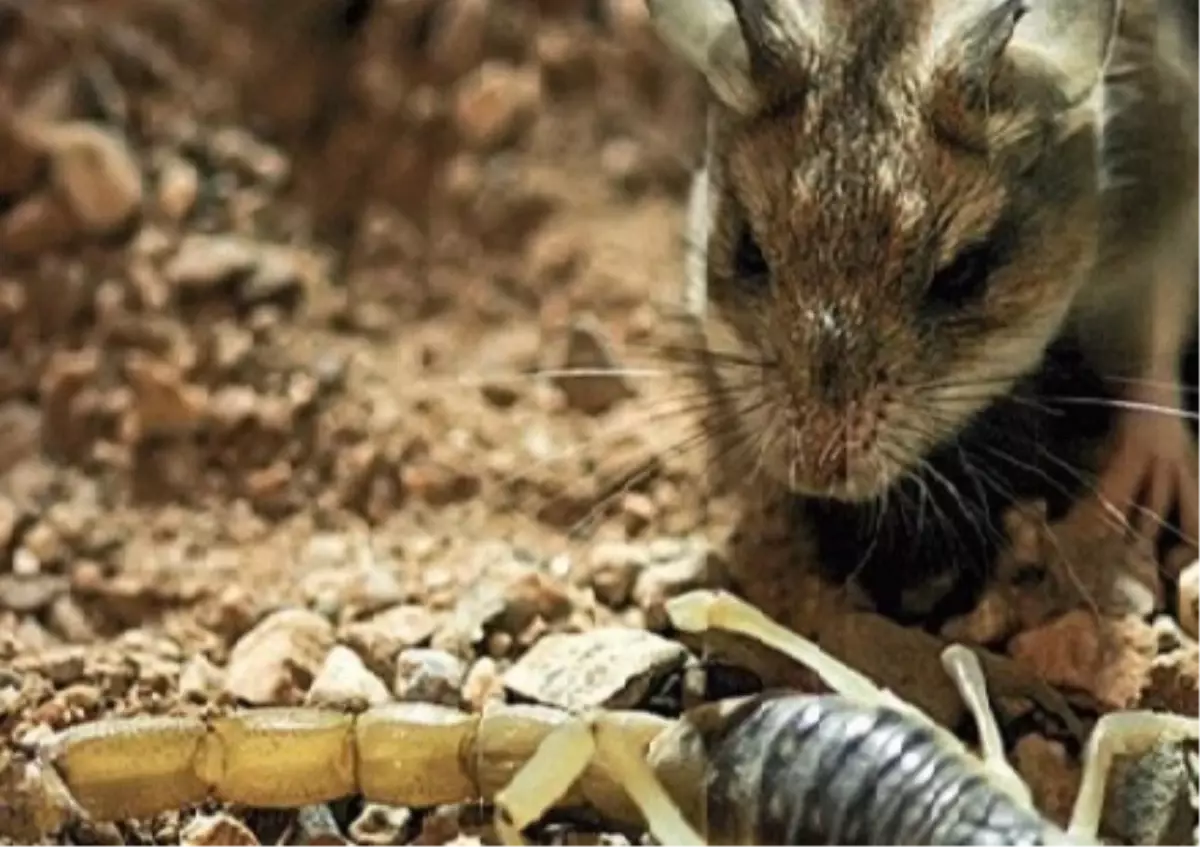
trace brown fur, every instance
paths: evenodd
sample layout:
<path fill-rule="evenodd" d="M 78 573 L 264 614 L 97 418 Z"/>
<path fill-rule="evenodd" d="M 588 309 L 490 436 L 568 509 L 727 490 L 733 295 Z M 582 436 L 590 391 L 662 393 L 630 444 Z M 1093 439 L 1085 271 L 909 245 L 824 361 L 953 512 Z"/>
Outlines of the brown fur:
<path fill-rule="evenodd" d="M 875 497 L 1035 364 L 1064 319 L 1095 251 L 1099 201 L 1092 123 L 1076 118 L 1068 129 L 1043 107 L 1057 95 L 1050 77 L 1020 76 L 1001 64 L 992 80 L 986 112 L 974 107 L 967 97 L 979 68 L 930 61 L 931 3 L 842 1 L 823 5 L 825 41 L 796 47 L 791 74 L 773 77 L 761 112 L 753 116 L 723 115 L 709 170 L 714 222 L 708 247 L 707 343 L 714 352 L 710 385 L 727 398 L 717 429 L 736 428 L 752 449 L 757 467 L 797 492 L 853 500 Z M 950 310 L 929 307 L 931 276 L 1003 223 L 1009 227 L 1011 241 L 980 299 Z M 765 284 L 739 278 L 734 252 L 747 225 L 772 271 Z M 723 351 L 762 363 L 751 376 L 745 366 L 723 362 Z"/>

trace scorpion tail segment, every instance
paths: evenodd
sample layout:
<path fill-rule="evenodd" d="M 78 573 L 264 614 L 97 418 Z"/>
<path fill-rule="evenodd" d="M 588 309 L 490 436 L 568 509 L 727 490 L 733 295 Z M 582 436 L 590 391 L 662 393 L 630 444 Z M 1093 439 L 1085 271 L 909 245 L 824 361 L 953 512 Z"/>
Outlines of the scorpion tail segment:
<path fill-rule="evenodd" d="M 814 642 L 781 626 L 761 611 L 743 600 L 723 591 L 697 590 L 666 601 L 666 611 L 675 627 L 685 632 L 698 633 L 711 629 L 724 630 L 757 640 L 817 673 L 833 691 L 866 706 L 884 706 L 919 715 L 929 724 L 929 719 L 912 706 L 879 687 L 862 674 L 835 658 Z"/>
<path fill-rule="evenodd" d="M 520 769 L 510 783 L 495 795 L 496 827 L 505 844 L 525 844 L 520 834 L 523 829 L 540 818 L 569 791 L 582 774 L 593 757 L 596 748 L 591 729 L 585 721 L 569 720 L 552 731 L 539 746 L 534 754 Z"/>
<path fill-rule="evenodd" d="M 951 645 L 944 650 L 941 657 L 943 666 L 954 682 L 978 729 L 984 769 L 991 781 L 1018 803 L 1028 808 L 1033 809 L 1032 797 L 1028 787 L 1008 761 L 999 727 L 989 701 L 986 679 L 978 655 L 963 645 Z"/>
<path fill-rule="evenodd" d="M 1197 719 L 1180 715 L 1139 711 L 1108 713 L 1097 722 L 1085 748 L 1082 779 L 1068 830 L 1069 836 L 1081 843 L 1096 843 L 1109 774 L 1115 756 L 1139 752 L 1163 741 L 1185 742 L 1200 739 L 1200 723 Z"/>
<path fill-rule="evenodd" d="M 618 720 L 603 714 L 598 714 L 591 719 L 596 745 L 597 757 L 603 765 L 624 788 L 643 816 L 651 833 L 662 845 L 692 845 L 701 847 L 707 843 L 686 820 L 676 803 L 672 800 L 644 757 L 645 750 L 635 748 L 626 726 Z"/>

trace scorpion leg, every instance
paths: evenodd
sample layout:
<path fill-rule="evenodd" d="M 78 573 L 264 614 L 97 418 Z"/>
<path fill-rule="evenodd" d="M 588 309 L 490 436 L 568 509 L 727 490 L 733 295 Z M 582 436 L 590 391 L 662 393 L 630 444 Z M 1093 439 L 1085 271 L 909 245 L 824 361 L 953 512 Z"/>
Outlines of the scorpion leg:
<path fill-rule="evenodd" d="M 509 784 L 496 794 L 494 799 L 497 831 L 505 844 L 521 845 L 525 843 L 520 834 L 523 829 L 543 816 L 555 803 L 559 801 L 582 774 L 595 752 L 595 741 L 588 725 L 583 721 L 569 720 L 551 732 L 539 746 L 535 753 L 520 769 Z"/>
<path fill-rule="evenodd" d="M 730 631 L 757 640 L 817 673 L 832 690 L 863 705 L 884 706 L 916 717 L 929 726 L 938 726 L 919 709 L 877 685 L 865 676 L 832 656 L 814 642 L 780 625 L 754 606 L 726 592 L 701 589 L 667 600 L 665 608 L 674 626 L 681 631 L 699 633 L 711 629 Z"/>
<path fill-rule="evenodd" d="M 666 610 L 676 627 L 684 631 L 697 632 L 710 628 L 719 628 L 755 638 L 815 671 L 832 688 L 841 695 L 867 705 L 889 708 L 915 718 L 927 727 L 947 748 L 965 756 L 968 750 L 958 737 L 917 709 L 830 655 L 813 642 L 779 625 L 753 606 L 727 593 L 701 590 L 682 595 L 667 602 Z M 942 652 L 942 662 L 976 722 L 982 742 L 983 767 L 991 782 L 1025 808 L 1034 808 L 1028 787 L 1007 760 L 1002 739 L 989 703 L 981 661 L 975 653 L 960 645 L 953 645 Z"/>
<path fill-rule="evenodd" d="M 1082 779 L 1068 830 L 1070 836 L 1085 843 L 1094 843 L 1097 836 L 1109 776 L 1115 756 L 1138 752 L 1163 741 L 1193 741 L 1200 738 L 1200 722 L 1193 718 L 1172 714 L 1134 711 L 1107 714 L 1098 721 L 1092 732 L 1084 752 Z"/>
<path fill-rule="evenodd" d="M 980 750 L 984 769 L 991 781 L 1016 801 L 1029 808 L 1033 808 L 1032 796 L 1027 785 L 1012 766 L 1007 757 L 1002 736 L 988 697 L 987 683 L 979 657 L 970 649 L 961 645 L 951 645 L 944 650 L 941 657 L 943 666 L 954 682 L 976 725 L 980 741 Z"/>
<path fill-rule="evenodd" d="M 539 818 L 566 793 L 591 764 L 603 769 L 622 787 L 644 818 L 652 834 L 663 844 L 684 845 L 701 845 L 705 843 L 686 821 L 645 760 L 644 751 L 634 739 L 638 737 L 618 716 L 597 712 L 565 721 L 542 741 L 534 755 L 523 765 L 508 785 L 495 796 L 498 832 L 508 844 L 522 844 L 520 830 Z"/>

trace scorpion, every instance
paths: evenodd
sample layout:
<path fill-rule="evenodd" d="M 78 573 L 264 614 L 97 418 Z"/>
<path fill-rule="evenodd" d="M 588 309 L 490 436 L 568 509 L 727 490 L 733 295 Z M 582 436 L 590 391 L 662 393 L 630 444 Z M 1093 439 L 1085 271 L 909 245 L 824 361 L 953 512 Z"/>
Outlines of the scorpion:
<path fill-rule="evenodd" d="M 950 730 L 732 594 L 700 589 L 667 601 L 667 614 L 679 632 L 722 630 L 758 640 L 814 671 L 831 691 L 822 695 L 770 690 L 690 708 L 677 720 L 631 710 L 571 714 L 543 706 L 500 704 L 473 715 L 435 704 L 393 703 L 350 714 L 330 709 L 285 707 L 245 710 L 220 717 L 117 717 L 74 726 L 37 745 L 19 766 L 17 789 L 0 802 L 0 830 L 18 821 L 45 834 L 84 817 L 95 821 L 133 819 L 212 800 L 264 808 L 296 808 L 356 795 L 376 803 L 424 807 L 478 800 L 493 804 L 497 832 L 507 844 L 523 844 L 522 832 L 556 807 L 587 806 L 617 824 L 646 830 L 662 844 L 1083 844 L 1096 842 L 1106 784 L 1114 756 L 1138 752 L 1164 740 L 1193 741 L 1200 735 L 1200 722 L 1181 715 L 1143 711 L 1107 714 L 1099 719 L 1083 751 L 1084 777 L 1065 831 L 1037 813 L 1028 788 L 1006 758 L 978 655 L 958 644 L 947 646 L 941 656 L 978 730 L 978 758 Z"/>

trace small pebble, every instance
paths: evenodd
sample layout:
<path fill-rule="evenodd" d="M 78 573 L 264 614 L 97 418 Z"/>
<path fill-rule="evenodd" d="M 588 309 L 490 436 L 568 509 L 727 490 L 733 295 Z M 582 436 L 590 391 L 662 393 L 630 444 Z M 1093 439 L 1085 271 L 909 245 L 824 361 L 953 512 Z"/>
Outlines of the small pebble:
<path fill-rule="evenodd" d="M 1009 545 L 1004 554 L 1015 567 L 1043 564 L 1043 543 L 1046 537 L 1046 527 L 1047 505 L 1043 500 L 1019 503 L 1005 512 L 1002 518 L 1002 522 L 1009 539 Z"/>
<path fill-rule="evenodd" d="M 597 545 L 591 552 L 587 565 L 586 578 L 598 600 L 611 608 L 618 609 L 623 607 L 629 602 L 635 579 L 648 562 L 644 547 L 621 542 L 605 542 Z"/>
<path fill-rule="evenodd" d="M 468 671 L 462 686 L 462 700 L 475 713 L 481 713 L 489 703 L 504 701 L 504 687 L 495 660 L 485 656 L 477 660 Z"/>
<path fill-rule="evenodd" d="M 172 158 L 164 164 L 159 176 L 158 193 L 158 205 L 167 218 L 175 222 L 180 222 L 191 213 L 199 192 L 199 175 L 195 167 L 189 162 L 181 158 Z"/>
<path fill-rule="evenodd" d="M 391 697 L 386 685 L 376 676 L 369 671 L 356 653 L 349 648 L 339 645 L 330 650 L 305 699 L 306 705 L 325 707 L 354 712 L 362 711 L 371 706 L 380 705 L 389 701 Z"/>
<path fill-rule="evenodd" d="M 334 644 L 333 629 L 326 619 L 310 611 L 298 609 L 285 609 L 268 616 L 238 641 L 231 651 L 224 688 L 229 695 L 252 705 L 289 705 L 298 702 L 301 692 L 308 688 Z"/>
<path fill-rule="evenodd" d="M 140 167 L 125 139 L 104 127 L 84 122 L 41 127 L 38 131 L 50 152 L 52 181 L 86 232 L 100 236 L 112 233 L 126 225 L 140 210 L 143 200 L 143 185 Z"/>
<path fill-rule="evenodd" d="M 1200 559 L 1193 562 L 1182 570 L 1179 577 L 1178 594 L 1178 614 L 1180 625 L 1187 634 L 1195 640 L 1198 636 L 1198 626 L 1200 626 Z"/>
<path fill-rule="evenodd" d="M 678 643 L 646 631 L 612 627 L 604 627 L 581 633 L 548 635 L 540 640 L 504 674 L 504 684 L 513 693 L 525 699 L 570 711 L 582 711 L 594 708 L 633 708 L 642 704 L 648 693 L 667 675 L 682 668 L 688 657 L 686 649 Z"/>
<path fill-rule="evenodd" d="M 1065 826 L 1069 819 L 1078 790 L 1080 778 L 1079 766 L 1070 758 L 1062 744 L 1035 734 L 1023 736 L 1016 744 L 1012 756 L 1014 766 L 1029 786 L 1039 810 L 1061 826 Z"/>
<path fill-rule="evenodd" d="M 17 526 L 22 517 L 15 504 L 5 496 L 0 496 L 0 545 L 7 549 L 12 543 Z"/>
<path fill-rule="evenodd" d="M 516 68 L 495 62 L 486 62 L 459 86 L 454 110 L 457 128 L 469 147 L 481 150 L 494 150 L 511 142 L 536 116 L 541 95 L 539 77 L 536 71 Z"/>
<path fill-rule="evenodd" d="M 1031 669 L 1035 676 L 1053 685 L 1088 692 L 1109 709 L 1132 709 L 1146 686 L 1157 647 L 1157 636 L 1149 624 L 1132 615 L 1121 618 L 1098 617 L 1089 610 L 1077 609 L 1051 621 L 1043 626 L 1020 633 L 1009 641 L 1009 651 L 1014 658 Z"/>
<path fill-rule="evenodd" d="M 42 655 L 40 663 L 42 672 L 58 687 L 64 687 L 80 680 L 83 675 L 86 662 L 86 655 L 82 649 L 75 647 L 68 647 L 48 651 Z"/>
<path fill-rule="evenodd" d="M 236 236 L 199 234 L 189 234 L 182 240 L 176 253 L 167 263 L 163 271 L 165 279 L 174 288 L 188 292 L 198 293 L 214 290 L 235 278 L 247 275 L 255 268 L 259 260 L 259 251 L 254 243 Z"/>
<path fill-rule="evenodd" d="M 126 842 L 117 824 L 110 822 L 79 820 L 70 825 L 71 843 L 93 845 L 97 847 L 122 847 Z"/>
<path fill-rule="evenodd" d="M 126 361 L 126 375 L 133 394 L 134 405 L 127 421 L 124 436 L 130 442 L 153 436 L 175 436 L 191 432 L 198 426 L 205 411 L 208 399 L 207 391 L 200 386 L 189 384 L 176 364 L 133 352 Z"/>
<path fill-rule="evenodd" d="M 651 563 L 637 575 L 632 596 L 635 603 L 647 615 L 647 624 L 653 629 L 662 629 L 668 622 L 662 607 L 666 600 L 692 590 L 710 587 L 718 580 L 719 574 L 708 543 L 699 539 L 662 539 L 646 548 Z"/>
<path fill-rule="evenodd" d="M 43 190 L 29 196 L 22 200 L 0 217 L 0 247 L 9 255 L 15 257 L 30 257 L 64 248 L 75 240 L 78 233 L 78 225 L 62 199 L 48 190 Z"/>
<path fill-rule="evenodd" d="M 352 843 L 342 836 L 337 822 L 328 804 L 321 803 L 301 807 L 297 812 L 291 840 L 278 842 L 294 844 L 300 847 L 335 847 Z"/>
<path fill-rule="evenodd" d="M 68 590 L 68 581 L 66 577 L 48 574 L 23 577 L 12 575 L 0 575 L 0 608 L 20 613 L 30 613 L 37 612 L 48 606 Z"/>
<path fill-rule="evenodd" d="M 998 642 L 1012 634 L 1017 624 L 1017 618 L 1006 592 L 995 588 L 985 591 L 974 609 L 970 612 L 947 622 L 941 630 L 942 636 L 949 641 L 977 645 L 988 645 Z"/>
<path fill-rule="evenodd" d="M 242 823 L 226 813 L 219 813 L 212 815 L 198 815 L 186 824 L 180 832 L 180 844 L 208 847 L 232 847 L 243 845 L 257 845 L 261 843 L 253 832 Z"/>
<path fill-rule="evenodd" d="M 349 833 L 355 843 L 369 845 L 390 845 L 406 843 L 413 833 L 416 823 L 411 810 L 407 808 L 368 803 L 356 819 L 350 824 Z"/>
<path fill-rule="evenodd" d="M 220 691 L 222 682 L 222 672 L 202 655 L 195 655 L 187 660 L 180 672 L 179 679 L 179 692 L 182 697 L 200 700 L 208 700 Z"/>
<path fill-rule="evenodd" d="M 312 572 L 305 577 L 301 585 L 301 590 L 311 606 L 343 620 L 349 620 L 374 613 L 382 609 L 402 603 L 406 596 L 406 592 L 396 576 L 390 569 L 373 561 L 361 559 L 353 564 L 341 564 Z"/>
<path fill-rule="evenodd" d="M 568 373 L 553 379 L 566 397 L 568 405 L 588 415 L 599 415 L 634 393 L 625 377 L 620 373 L 622 366 L 612 349 L 603 327 L 593 318 L 587 316 L 576 319 L 569 328 L 566 340 L 566 347 L 561 367 L 565 371 L 586 371 L 590 373 L 575 375 Z"/>
<path fill-rule="evenodd" d="M 650 175 L 646 153 L 642 146 L 634 140 L 622 138 L 609 141 L 600 152 L 600 165 L 605 174 L 613 184 L 625 191 L 635 193 L 645 187 Z"/>
<path fill-rule="evenodd" d="M 412 604 L 395 606 L 378 613 L 367 620 L 354 622 L 343 626 L 340 632 L 340 640 L 360 654 L 373 672 L 385 676 L 390 673 L 396 657 L 402 650 L 427 644 L 440 624 L 439 616 L 422 605 Z"/>
<path fill-rule="evenodd" d="M 461 705 L 461 692 L 467 672 L 466 664 L 457 657 L 446 652 L 433 649 L 413 648 L 402 651 L 397 658 L 393 690 L 397 699 L 404 701 L 414 701 L 436 703 L 456 708 Z"/>
<path fill-rule="evenodd" d="M 1183 648 L 1185 636 L 1178 620 L 1167 614 L 1159 614 L 1152 620 L 1151 624 L 1157 639 L 1157 651 L 1159 656 Z"/>
<path fill-rule="evenodd" d="M 503 543 L 487 542 L 476 549 L 467 565 L 470 571 L 481 575 L 463 594 L 456 605 L 450 623 L 434 640 L 434 645 L 458 652 L 466 647 L 482 644 L 490 633 L 500 631 L 516 636 L 526 630 L 537 617 L 554 620 L 564 617 L 572 611 L 572 604 L 562 584 Z"/>

